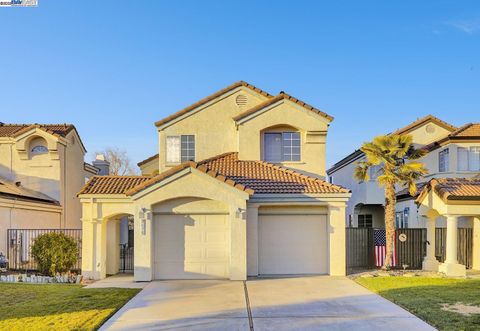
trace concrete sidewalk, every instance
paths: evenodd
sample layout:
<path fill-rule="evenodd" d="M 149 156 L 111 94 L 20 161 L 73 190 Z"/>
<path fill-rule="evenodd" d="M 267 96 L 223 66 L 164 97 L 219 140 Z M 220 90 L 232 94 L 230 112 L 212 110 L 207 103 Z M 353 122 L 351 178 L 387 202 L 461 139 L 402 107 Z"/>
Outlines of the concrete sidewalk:
<path fill-rule="evenodd" d="M 101 280 L 99 280 L 85 286 L 84 288 L 137 288 L 142 289 L 146 287 L 150 282 L 135 282 L 133 274 L 123 273 L 125 274 L 117 274 L 106 278 Z"/>
<path fill-rule="evenodd" d="M 275 330 L 373 330 L 382 328 L 390 330 L 412 331 L 431 330 L 435 329 L 405 310 L 385 299 L 371 292 L 345 277 L 314 276 L 316 277 L 303 277 L 250 280 L 246 282 L 226 281 L 156 281 L 151 283 L 104 324 L 100 330 L 253 330 Z"/>

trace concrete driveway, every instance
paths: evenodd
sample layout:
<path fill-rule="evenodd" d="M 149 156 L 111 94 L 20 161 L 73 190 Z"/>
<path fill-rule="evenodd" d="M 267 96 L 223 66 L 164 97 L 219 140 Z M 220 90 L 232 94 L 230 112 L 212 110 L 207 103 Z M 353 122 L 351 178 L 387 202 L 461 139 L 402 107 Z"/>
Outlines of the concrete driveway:
<path fill-rule="evenodd" d="M 103 326 L 100 330 L 357 330 L 381 329 L 410 331 L 435 329 L 401 308 L 373 293 L 344 277 L 315 276 L 303 277 L 250 280 L 246 282 L 228 281 L 156 281 L 151 283 L 119 311 Z"/>

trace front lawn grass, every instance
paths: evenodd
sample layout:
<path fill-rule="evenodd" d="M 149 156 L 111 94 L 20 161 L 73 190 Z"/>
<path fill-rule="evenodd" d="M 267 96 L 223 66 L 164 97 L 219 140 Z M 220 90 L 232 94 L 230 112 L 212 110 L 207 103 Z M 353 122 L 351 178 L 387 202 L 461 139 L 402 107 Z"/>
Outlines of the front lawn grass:
<path fill-rule="evenodd" d="M 1 283 L 0 288 L 0 330 L 96 330 L 109 317 L 140 291 L 137 289 L 120 289 L 116 288 L 84 289 L 80 285 L 52 284 L 15 284 Z"/>
<path fill-rule="evenodd" d="M 480 314 L 476 314 L 467 316 L 452 312 L 442 310 L 443 304 L 455 304 L 459 302 L 466 305 L 471 305 L 480 306 L 480 279 L 463 280 L 458 279 L 415 277 L 377 277 L 373 278 L 357 278 L 356 281 L 363 286 L 393 302 L 404 308 L 433 326 L 441 330 L 480 330 Z"/>

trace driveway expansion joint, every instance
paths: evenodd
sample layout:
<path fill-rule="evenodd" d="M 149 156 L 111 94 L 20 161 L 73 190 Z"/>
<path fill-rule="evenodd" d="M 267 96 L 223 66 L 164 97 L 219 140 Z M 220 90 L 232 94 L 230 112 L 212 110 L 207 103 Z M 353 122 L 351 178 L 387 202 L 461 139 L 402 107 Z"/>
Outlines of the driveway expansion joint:
<path fill-rule="evenodd" d="M 249 321 L 249 325 L 250 331 L 254 331 L 254 327 L 252 314 L 250 304 L 248 292 L 247 283 L 246 281 L 243 281 L 244 289 L 246 304 L 247 312 Z"/>

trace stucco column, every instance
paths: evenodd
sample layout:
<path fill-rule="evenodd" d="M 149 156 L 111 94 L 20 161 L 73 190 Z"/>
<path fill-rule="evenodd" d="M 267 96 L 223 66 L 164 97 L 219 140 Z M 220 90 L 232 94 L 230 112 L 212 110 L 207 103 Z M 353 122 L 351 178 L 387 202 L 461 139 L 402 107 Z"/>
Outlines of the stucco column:
<path fill-rule="evenodd" d="M 458 216 L 452 215 L 446 215 L 447 223 L 447 229 L 446 252 L 446 258 L 444 263 L 439 266 L 439 271 L 444 273 L 448 276 L 459 277 L 466 276 L 466 268 L 464 265 L 458 264 L 457 255 L 457 244 L 458 228 L 457 230 L 458 222 Z"/>
<path fill-rule="evenodd" d="M 329 274 L 335 276 L 342 276 L 346 275 L 346 242 L 345 219 L 345 203 L 331 203 L 329 206 L 328 224 L 329 242 Z"/>
<path fill-rule="evenodd" d="M 258 276 L 258 206 L 254 205 L 248 205 L 247 210 L 247 272 L 248 276 Z"/>
<path fill-rule="evenodd" d="M 480 270 L 480 216 L 477 216 L 473 218 L 473 258 L 472 269 L 476 270 Z"/>
<path fill-rule="evenodd" d="M 425 217 L 426 219 L 427 240 L 426 255 L 422 264 L 422 269 L 425 270 L 438 272 L 439 263 L 435 256 L 435 235 L 436 217 Z"/>
<path fill-rule="evenodd" d="M 82 275 L 86 278 L 96 280 L 106 278 L 106 241 L 104 227 L 104 223 L 102 219 L 87 219 L 82 221 Z"/>
<path fill-rule="evenodd" d="M 135 241 L 134 250 L 134 281 L 151 281 L 154 277 L 153 248 L 152 248 L 154 232 L 153 221 L 153 214 L 150 207 L 138 206 L 135 207 L 134 222 L 134 243 Z"/>
<path fill-rule="evenodd" d="M 235 208 L 233 205 L 230 209 L 230 231 L 231 235 L 230 240 L 231 240 L 230 255 L 230 280 L 246 280 L 247 276 L 247 224 L 246 226 L 247 218 L 246 202 L 238 204 Z"/>
<path fill-rule="evenodd" d="M 107 244 L 106 259 L 106 274 L 110 275 L 117 274 L 120 268 L 120 219 L 115 219 L 107 221 L 106 226 L 106 240 Z"/>

